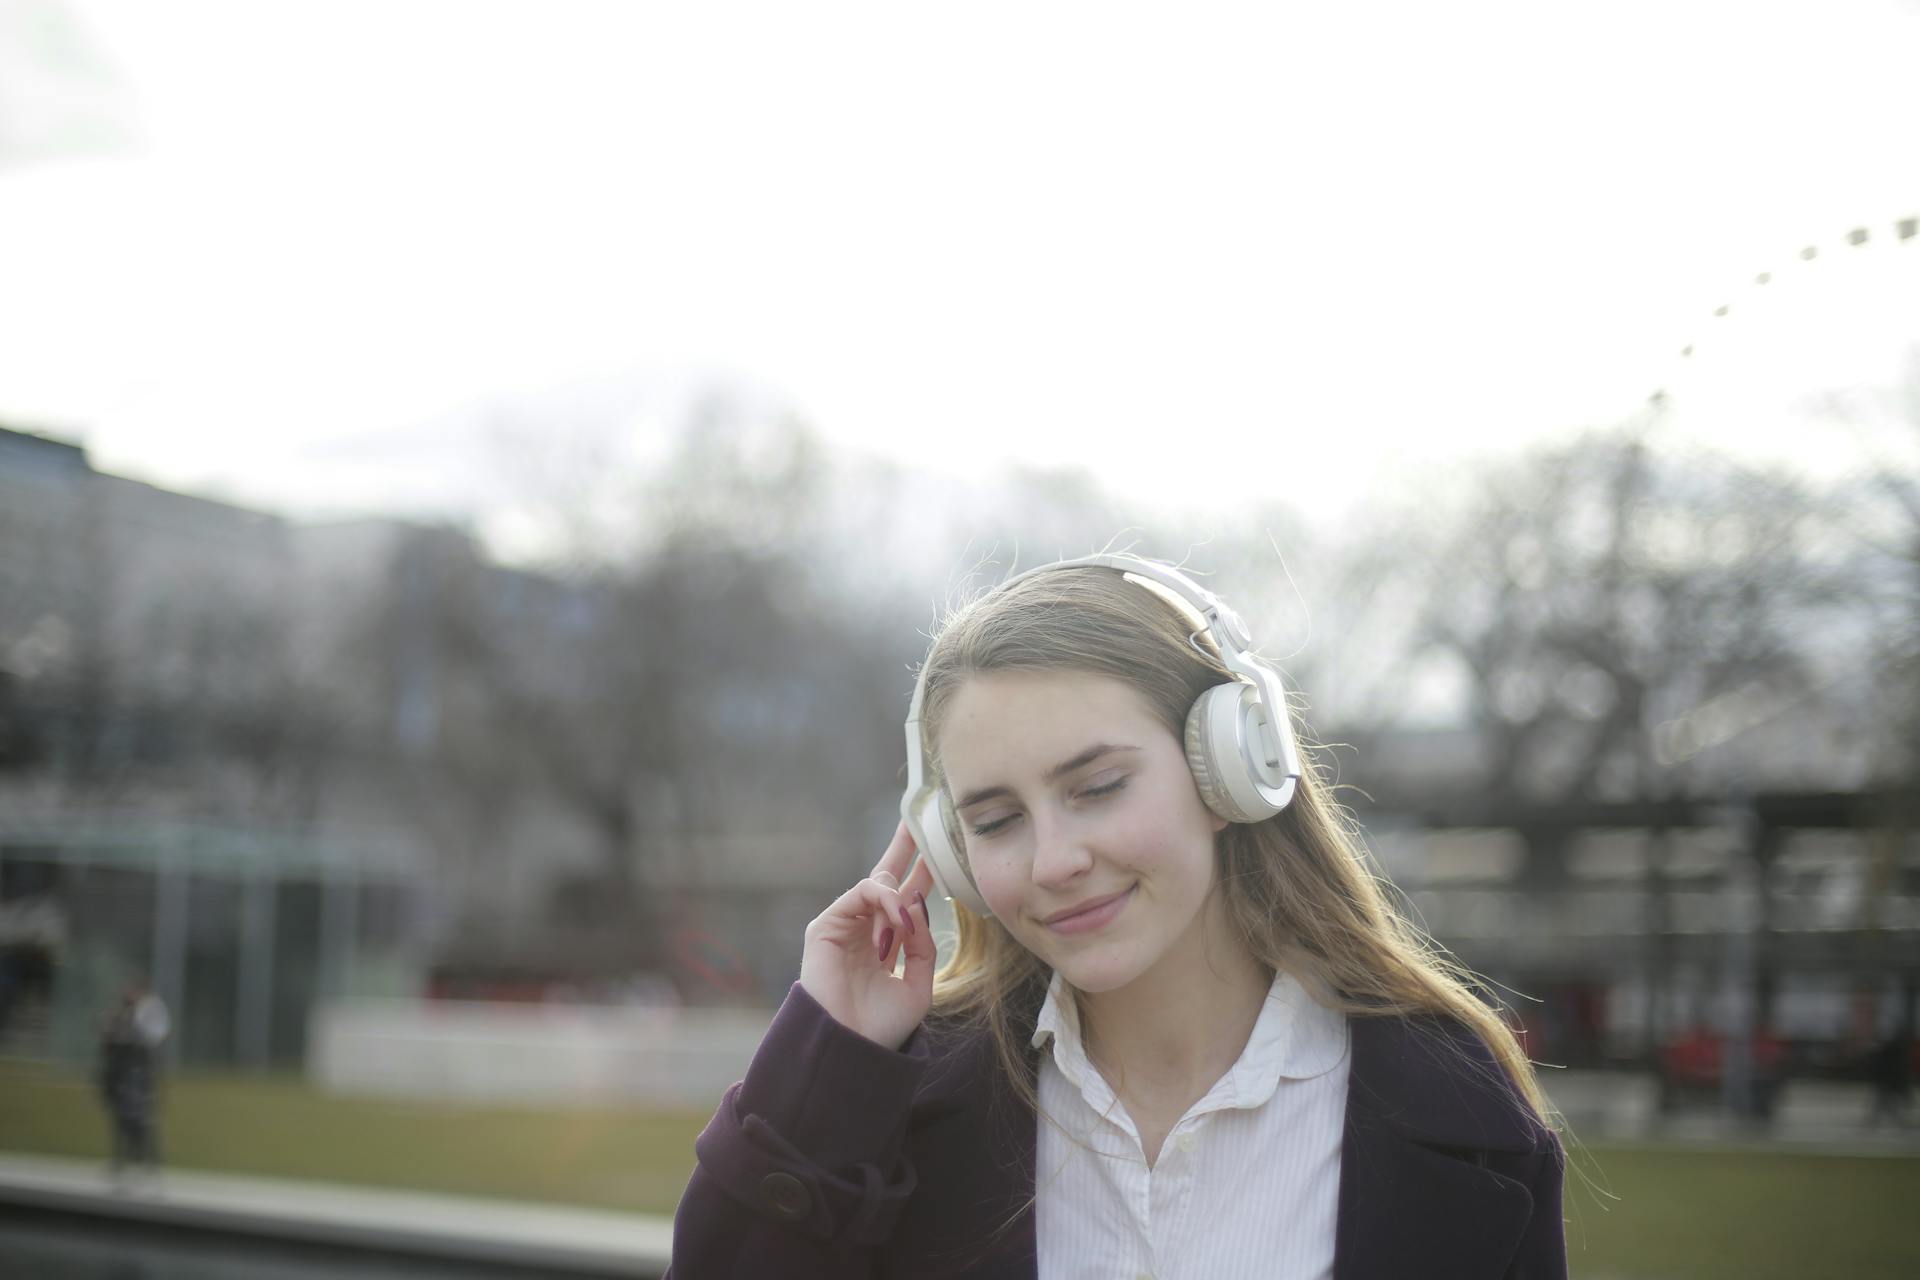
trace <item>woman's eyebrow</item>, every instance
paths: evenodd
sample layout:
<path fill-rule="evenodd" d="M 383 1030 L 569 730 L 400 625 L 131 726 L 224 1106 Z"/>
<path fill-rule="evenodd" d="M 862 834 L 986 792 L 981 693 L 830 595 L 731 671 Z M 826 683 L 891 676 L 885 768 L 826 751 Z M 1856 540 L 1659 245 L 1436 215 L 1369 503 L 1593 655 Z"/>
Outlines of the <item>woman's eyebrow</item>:
<path fill-rule="evenodd" d="M 1139 751 L 1139 747 L 1123 744 L 1097 743 L 1047 771 L 1043 780 L 1050 783 L 1110 753 Z M 955 809 L 964 809 L 984 800 L 1012 794 L 1012 789 L 1004 784 L 997 784 L 970 792 L 956 802 Z"/>

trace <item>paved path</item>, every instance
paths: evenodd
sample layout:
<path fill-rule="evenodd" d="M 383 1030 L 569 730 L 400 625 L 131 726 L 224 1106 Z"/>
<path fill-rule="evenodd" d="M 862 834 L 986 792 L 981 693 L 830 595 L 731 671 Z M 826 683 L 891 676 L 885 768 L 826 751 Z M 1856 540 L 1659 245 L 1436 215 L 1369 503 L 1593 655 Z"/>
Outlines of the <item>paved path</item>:
<path fill-rule="evenodd" d="M 1905 1127 L 1884 1123 L 1870 1128 L 1864 1123 L 1872 1102 L 1871 1087 L 1858 1083 L 1798 1079 L 1787 1081 L 1771 1122 L 1762 1124 L 1739 1121 L 1714 1106 L 1692 1104 L 1666 1116 L 1658 1111 L 1658 1083 L 1652 1075 L 1540 1069 L 1541 1083 L 1580 1139 L 1597 1142 L 1681 1146 L 1715 1146 L 1842 1154 L 1920 1156 L 1920 1106 L 1914 1107 Z"/>
<path fill-rule="evenodd" d="M 0 1153 L 0 1203 L 141 1222 L 429 1256 L 549 1268 L 570 1275 L 660 1276 L 670 1256 L 671 1222 L 666 1218 L 389 1190 L 171 1170 L 117 1185 L 96 1162 Z"/>

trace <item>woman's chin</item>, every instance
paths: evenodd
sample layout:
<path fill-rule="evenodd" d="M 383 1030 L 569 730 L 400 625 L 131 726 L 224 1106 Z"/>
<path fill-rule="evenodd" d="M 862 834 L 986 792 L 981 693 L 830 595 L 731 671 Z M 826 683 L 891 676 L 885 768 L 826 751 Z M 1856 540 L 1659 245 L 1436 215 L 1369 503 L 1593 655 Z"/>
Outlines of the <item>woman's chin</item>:
<path fill-rule="evenodd" d="M 1137 957 L 1120 948 L 1116 948 L 1109 954 L 1084 954 L 1059 956 L 1053 962 L 1053 968 L 1076 990 L 1087 995 L 1098 995 L 1125 987 L 1138 977 L 1142 969 Z"/>

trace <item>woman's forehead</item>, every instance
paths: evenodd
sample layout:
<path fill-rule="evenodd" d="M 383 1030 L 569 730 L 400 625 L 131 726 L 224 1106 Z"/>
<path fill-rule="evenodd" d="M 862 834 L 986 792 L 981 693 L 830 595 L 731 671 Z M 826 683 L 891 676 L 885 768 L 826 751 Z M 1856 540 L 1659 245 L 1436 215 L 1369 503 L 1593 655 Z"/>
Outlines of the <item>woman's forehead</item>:
<path fill-rule="evenodd" d="M 950 783 L 983 771 L 1040 773 L 1099 741 L 1146 746 L 1140 735 L 1166 732 L 1144 697 L 1135 687 L 1115 677 L 1083 672 L 991 672 L 969 676 L 954 692 L 939 730 L 939 754 Z"/>

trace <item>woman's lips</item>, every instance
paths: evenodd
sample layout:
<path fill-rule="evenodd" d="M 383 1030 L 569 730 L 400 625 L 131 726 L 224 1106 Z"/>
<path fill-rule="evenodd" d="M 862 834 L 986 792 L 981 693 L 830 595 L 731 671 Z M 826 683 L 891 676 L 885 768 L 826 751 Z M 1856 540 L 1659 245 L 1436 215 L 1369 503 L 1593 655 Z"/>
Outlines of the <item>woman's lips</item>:
<path fill-rule="evenodd" d="M 1073 935 L 1093 931 L 1104 927 L 1119 915 L 1131 898 L 1134 886 L 1125 891 L 1088 908 L 1066 916 L 1047 921 L 1045 927 L 1057 933 Z"/>

